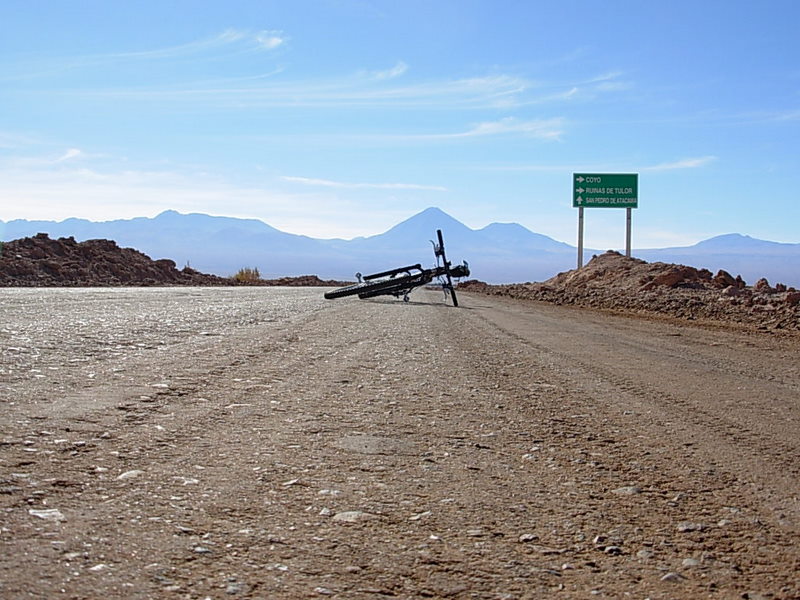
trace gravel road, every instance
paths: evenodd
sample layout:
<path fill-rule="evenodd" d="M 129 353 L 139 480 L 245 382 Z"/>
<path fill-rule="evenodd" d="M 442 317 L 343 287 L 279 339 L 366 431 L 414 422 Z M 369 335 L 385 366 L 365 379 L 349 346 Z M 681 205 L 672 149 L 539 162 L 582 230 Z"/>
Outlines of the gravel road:
<path fill-rule="evenodd" d="M 324 301 L 321 288 L 124 289 L 0 289 L 0 598 L 482 598 L 799 598 L 800 588 L 800 336 L 730 331 L 607 315 L 599 312 L 462 294 L 460 309 L 444 305 L 439 293 L 419 290 L 408 304 L 387 299 Z"/>

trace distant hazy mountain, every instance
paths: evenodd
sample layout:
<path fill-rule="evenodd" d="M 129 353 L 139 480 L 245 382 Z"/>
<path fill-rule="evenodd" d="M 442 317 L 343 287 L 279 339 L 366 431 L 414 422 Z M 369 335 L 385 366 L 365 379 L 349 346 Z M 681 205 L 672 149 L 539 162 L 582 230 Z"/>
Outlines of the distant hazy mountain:
<path fill-rule="evenodd" d="M 677 262 L 701 268 L 706 268 L 714 272 L 723 269 L 735 275 L 740 274 L 750 284 L 755 283 L 759 278 L 766 277 L 772 284 L 780 282 L 800 288 L 800 244 L 790 244 L 761 240 L 739 234 L 727 234 L 714 237 L 691 246 L 659 249 L 637 250 L 634 255 L 648 261 Z"/>
<path fill-rule="evenodd" d="M 437 229 L 443 230 L 448 259 L 455 264 L 465 260 L 469 263 L 473 277 L 492 282 L 529 281 L 545 279 L 561 271 L 574 267 L 576 250 L 568 245 L 530 231 L 518 224 L 492 224 L 480 230 L 471 229 L 438 208 L 428 208 L 379 235 L 348 241 L 336 240 L 325 243 L 340 252 L 340 265 L 346 268 L 342 275 L 351 277 L 355 271 L 366 273 L 384 270 L 389 265 L 401 266 L 418 262 L 429 267 L 434 261 L 431 242 Z"/>
<path fill-rule="evenodd" d="M 419 262 L 425 267 L 434 263 L 430 240 L 434 239 L 436 229 L 443 229 L 448 257 L 455 263 L 468 260 L 473 277 L 492 283 L 542 281 L 576 266 L 576 248 L 531 231 L 516 223 L 493 223 L 479 230 L 471 229 L 438 208 L 429 208 L 378 235 L 347 240 L 311 238 L 282 232 L 258 220 L 188 214 L 166 211 L 153 218 L 140 218 L 102 222 L 74 219 L 59 222 L 16 220 L 0 224 L 1 239 L 10 240 L 43 232 L 53 237 L 74 237 L 79 241 L 101 238 L 112 239 L 121 246 L 135 248 L 154 258 L 172 258 L 181 268 L 187 264 L 200 271 L 228 276 L 245 267 L 257 267 L 265 277 L 312 274 L 325 278 L 348 279 L 357 271 L 368 273 Z M 649 261 L 675 262 L 713 270 L 725 269 L 753 284 L 759 277 L 800 287 L 800 244 L 781 244 L 730 233 L 703 241 L 693 246 L 633 251 L 634 255 Z M 586 250 L 587 258 L 598 250 Z"/>

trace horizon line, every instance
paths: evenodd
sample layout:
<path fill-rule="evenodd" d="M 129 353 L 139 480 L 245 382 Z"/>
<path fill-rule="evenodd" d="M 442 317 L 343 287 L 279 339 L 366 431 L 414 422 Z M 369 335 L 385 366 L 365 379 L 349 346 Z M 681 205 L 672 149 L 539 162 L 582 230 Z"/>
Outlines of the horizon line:
<path fill-rule="evenodd" d="M 256 221 L 279 232 L 300 237 L 306 237 L 318 240 L 337 240 L 352 241 L 358 239 L 367 239 L 385 234 L 396 226 L 433 209 L 456 221 L 471 231 L 476 232 L 481 231 L 492 225 L 500 225 L 509 224 L 518 225 L 534 235 L 540 235 L 577 249 L 575 245 L 542 233 L 536 232 L 515 221 L 493 221 L 482 227 L 473 229 L 437 206 L 429 206 L 383 231 L 369 235 L 361 235 L 350 238 L 336 237 L 314 237 L 309 235 L 288 232 L 274 227 L 261 218 L 233 216 L 195 212 L 181 212 L 175 209 L 166 209 L 162 210 L 152 217 L 142 216 L 95 221 L 85 217 L 68 217 L 61 220 L 37 219 L 24 219 L 20 218 L 7 221 L 0 220 L 0 225 L 7 225 L 15 222 L 63 224 L 69 221 L 82 221 L 95 224 L 102 224 L 143 219 L 148 220 L 154 220 L 165 214 L 176 214 L 182 216 L 201 216 L 205 217 L 246 221 Z M 800 245 L 800 242 L 784 242 L 759 238 L 742 232 L 727 232 L 700 239 L 692 244 L 684 246 L 665 246 L 655 247 L 651 246 L 632 248 L 639 251 L 662 250 L 680 248 L 690 248 L 704 242 L 728 236 L 738 236 L 754 240 L 785 245 Z M 597 248 L 591 249 L 587 248 L 584 252 L 609 251 Z"/>

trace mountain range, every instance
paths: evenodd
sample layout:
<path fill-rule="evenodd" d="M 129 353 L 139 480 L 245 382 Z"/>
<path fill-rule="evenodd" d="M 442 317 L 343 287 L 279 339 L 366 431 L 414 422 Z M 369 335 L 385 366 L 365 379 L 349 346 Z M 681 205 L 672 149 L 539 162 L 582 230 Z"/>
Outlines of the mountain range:
<path fill-rule="evenodd" d="M 51 237 L 73 237 L 78 241 L 102 238 L 115 240 L 121 247 L 132 247 L 154 258 L 172 258 L 180 267 L 187 265 L 204 272 L 228 276 L 245 267 L 256 267 L 264 277 L 314 274 L 325 279 L 352 279 L 355 272 L 369 273 L 418 262 L 427 267 L 433 263 L 431 243 L 437 229 L 443 229 L 448 258 L 455 264 L 465 260 L 469 262 L 473 277 L 491 283 L 543 281 L 560 272 L 575 268 L 578 253 L 575 247 L 531 231 L 516 223 L 493 223 L 481 229 L 473 230 L 438 208 L 431 207 L 377 235 L 351 239 L 319 239 L 283 232 L 259 220 L 181 213 L 169 210 L 154 217 L 98 222 L 74 218 L 58 222 L 18 220 L 0 223 L 0 233 L 5 241 L 47 232 Z M 714 237 L 686 247 L 633 250 L 632 254 L 647 261 L 673 262 L 716 271 L 723 269 L 752 283 L 763 277 L 800 288 L 800 245 L 766 241 L 735 233 Z M 585 250 L 585 261 L 602 250 Z"/>

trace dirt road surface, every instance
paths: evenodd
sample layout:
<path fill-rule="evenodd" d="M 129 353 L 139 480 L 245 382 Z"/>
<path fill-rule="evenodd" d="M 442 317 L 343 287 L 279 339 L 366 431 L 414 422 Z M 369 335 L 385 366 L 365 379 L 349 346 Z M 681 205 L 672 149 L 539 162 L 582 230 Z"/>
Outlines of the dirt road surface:
<path fill-rule="evenodd" d="M 410 304 L 382 299 L 324 301 L 319 289 L 249 288 L 238 288 L 1 290 L 0 331 L 0 598 L 479 598 L 800 598 L 800 338 L 671 324 L 464 294 L 461 309 L 446 306 L 437 292 L 418 291 Z"/>

